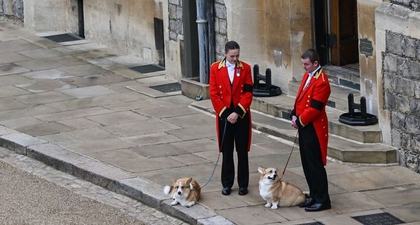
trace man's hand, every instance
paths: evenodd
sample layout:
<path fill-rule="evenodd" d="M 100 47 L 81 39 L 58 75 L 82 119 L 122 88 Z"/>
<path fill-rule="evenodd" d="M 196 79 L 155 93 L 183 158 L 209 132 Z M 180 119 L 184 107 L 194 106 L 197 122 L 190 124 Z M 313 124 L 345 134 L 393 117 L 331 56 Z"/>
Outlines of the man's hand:
<path fill-rule="evenodd" d="M 239 115 L 235 112 L 231 113 L 227 118 L 227 122 L 228 121 L 232 124 L 236 123 L 239 117 Z"/>
<path fill-rule="evenodd" d="M 296 123 L 297 117 L 296 116 L 292 116 L 292 127 L 295 127 L 293 128 L 298 129 L 298 127 Z"/>

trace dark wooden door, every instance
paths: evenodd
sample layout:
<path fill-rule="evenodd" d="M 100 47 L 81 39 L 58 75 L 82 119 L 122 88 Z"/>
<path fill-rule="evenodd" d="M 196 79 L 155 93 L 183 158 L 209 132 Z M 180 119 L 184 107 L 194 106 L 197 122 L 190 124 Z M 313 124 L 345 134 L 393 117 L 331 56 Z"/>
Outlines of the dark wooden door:
<path fill-rule="evenodd" d="M 357 14 L 357 1 L 351 0 L 330 0 L 330 26 L 329 45 L 331 48 L 331 65 L 343 66 L 349 64 L 357 63 L 359 58 L 358 45 L 358 37 Z"/>

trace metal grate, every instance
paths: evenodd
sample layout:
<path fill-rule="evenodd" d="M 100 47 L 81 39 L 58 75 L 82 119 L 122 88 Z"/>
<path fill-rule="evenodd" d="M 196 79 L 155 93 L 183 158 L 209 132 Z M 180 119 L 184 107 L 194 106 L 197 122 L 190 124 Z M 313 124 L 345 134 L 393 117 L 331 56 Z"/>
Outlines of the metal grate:
<path fill-rule="evenodd" d="M 49 40 L 60 43 L 61 42 L 67 42 L 71 41 L 84 40 L 83 38 L 78 36 L 74 34 L 69 33 L 65 33 L 65 34 L 54 35 L 48 36 L 44 36 L 43 38 L 49 39 Z"/>
<path fill-rule="evenodd" d="M 178 91 L 182 90 L 181 89 L 181 84 L 177 83 L 168 83 L 170 84 L 158 85 L 154 86 L 150 86 L 150 88 L 154 89 L 161 92 L 166 93 Z"/>
<path fill-rule="evenodd" d="M 311 223 L 297 224 L 300 225 L 325 225 L 323 223 L 319 222 L 309 222 Z"/>
<path fill-rule="evenodd" d="M 165 70 L 165 68 L 161 66 L 154 64 L 150 64 L 146 65 L 139 66 L 133 67 L 128 68 L 130 69 L 140 73 L 149 73 L 154 72 L 161 71 Z"/>
<path fill-rule="evenodd" d="M 351 217 L 364 225 L 389 225 L 400 224 L 405 223 L 405 222 L 392 215 L 388 213 L 378 213 L 380 214 L 375 214 L 359 216 Z"/>

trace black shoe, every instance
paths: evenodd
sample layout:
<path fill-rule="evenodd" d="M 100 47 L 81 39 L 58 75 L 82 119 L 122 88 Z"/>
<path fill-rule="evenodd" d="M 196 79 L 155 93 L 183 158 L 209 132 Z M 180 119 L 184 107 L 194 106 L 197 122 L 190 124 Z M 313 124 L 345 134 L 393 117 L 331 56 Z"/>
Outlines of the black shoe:
<path fill-rule="evenodd" d="M 305 208 L 305 211 L 310 212 L 320 211 L 325 210 L 331 209 L 331 203 L 329 202 L 327 203 L 316 203 L 312 205 Z"/>
<path fill-rule="evenodd" d="M 301 208 L 304 208 L 312 205 L 316 202 L 315 201 L 312 197 L 308 197 L 305 201 L 299 204 L 300 209 Z"/>
<path fill-rule="evenodd" d="M 247 188 L 239 188 L 239 190 L 238 194 L 241 195 L 246 195 L 248 192 Z"/>
<path fill-rule="evenodd" d="M 222 194 L 225 195 L 230 195 L 231 191 L 231 187 L 224 187 L 222 190 Z"/>

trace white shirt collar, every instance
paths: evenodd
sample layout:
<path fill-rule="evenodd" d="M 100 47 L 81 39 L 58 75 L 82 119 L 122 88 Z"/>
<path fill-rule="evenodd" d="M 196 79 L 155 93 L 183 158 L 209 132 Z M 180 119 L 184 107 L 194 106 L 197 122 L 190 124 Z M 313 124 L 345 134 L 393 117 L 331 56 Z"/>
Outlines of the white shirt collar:
<path fill-rule="evenodd" d="M 311 77 L 321 68 L 320 64 L 317 68 L 318 69 L 316 69 L 310 73 L 309 72 L 309 77 Z"/>
<path fill-rule="evenodd" d="M 235 68 L 236 65 L 232 63 L 230 63 L 230 62 L 226 60 L 226 65 L 229 67 Z"/>

